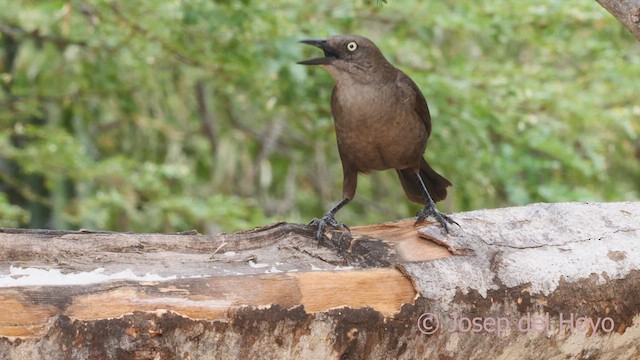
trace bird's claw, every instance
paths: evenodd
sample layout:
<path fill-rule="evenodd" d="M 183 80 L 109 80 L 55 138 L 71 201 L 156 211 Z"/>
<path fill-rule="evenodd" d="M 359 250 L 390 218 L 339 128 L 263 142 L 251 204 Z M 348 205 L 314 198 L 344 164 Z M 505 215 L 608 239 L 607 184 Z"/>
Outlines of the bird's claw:
<path fill-rule="evenodd" d="M 447 234 L 449 233 L 449 229 L 447 223 L 456 225 L 459 227 L 461 227 L 457 222 L 447 215 L 438 211 L 434 206 L 428 206 L 418 211 L 416 217 L 416 221 L 414 226 L 425 220 L 428 216 L 433 216 L 444 229 Z"/>
<path fill-rule="evenodd" d="M 321 219 L 315 218 L 309 223 L 309 226 L 317 227 L 316 236 L 317 241 L 320 242 L 324 235 L 324 231 L 327 227 L 331 228 L 347 230 L 350 234 L 350 228 L 343 223 L 336 221 L 334 215 L 330 213 L 326 213 Z"/>

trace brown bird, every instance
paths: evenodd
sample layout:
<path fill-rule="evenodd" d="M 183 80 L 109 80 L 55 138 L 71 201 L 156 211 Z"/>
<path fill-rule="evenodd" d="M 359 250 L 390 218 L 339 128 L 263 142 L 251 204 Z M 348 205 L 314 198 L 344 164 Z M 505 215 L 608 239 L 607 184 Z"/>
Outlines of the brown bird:
<path fill-rule="evenodd" d="M 334 219 L 335 214 L 355 197 L 358 173 L 365 173 L 377 170 L 396 169 L 406 195 L 411 201 L 424 204 L 424 208 L 418 212 L 416 224 L 432 215 L 448 233 L 447 223 L 458 225 L 453 219 L 437 210 L 435 202 L 442 200 L 447 196 L 447 187 L 453 184 L 433 170 L 423 156 L 431 130 L 431 119 L 426 100 L 417 85 L 404 73 L 390 64 L 374 43 L 365 37 L 353 35 L 339 35 L 323 40 L 304 40 L 300 42 L 320 48 L 325 56 L 297 62 L 304 65 L 320 65 L 336 80 L 331 99 L 331 110 L 334 118 L 338 149 L 343 169 L 343 199 L 320 219 L 314 219 L 310 225 L 317 226 L 316 238 L 320 241 L 326 227 L 349 228 Z"/>

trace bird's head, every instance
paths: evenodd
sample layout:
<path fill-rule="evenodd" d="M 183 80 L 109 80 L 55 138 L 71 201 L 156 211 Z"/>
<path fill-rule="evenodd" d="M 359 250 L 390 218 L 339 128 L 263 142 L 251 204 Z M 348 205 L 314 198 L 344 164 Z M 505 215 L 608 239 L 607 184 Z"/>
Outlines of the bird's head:
<path fill-rule="evenodd" d="M 328 71 L 337 82 L 344 80 L 361 81 L 375 77 L 377 71 L 389 64 L 382 53 L 372 41 L 365 37 L 354 35 L 337 35 L 324 40 L 302 40 L 301 43 L 312 45 L 319 48 L 324 51 L 324 56 L 298 62 L 298 64 L 307 65 L 320 65 Z"/>

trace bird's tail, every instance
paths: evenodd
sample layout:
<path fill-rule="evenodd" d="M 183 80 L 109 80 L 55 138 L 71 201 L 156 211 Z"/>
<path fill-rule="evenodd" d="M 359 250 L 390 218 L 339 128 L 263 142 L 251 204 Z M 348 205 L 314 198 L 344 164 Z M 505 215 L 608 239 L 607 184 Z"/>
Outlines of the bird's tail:
<path fill-rule="evenodd" d="M 430 195 L 435 202 L 445 199 L 447 195 L 447 187 L 452 185 L 451 182 L 433 170 L 423 157 L 420 162 L 420 168 L 419 173 Z M 423 194 L 421 185 L 415 175 L 408 169 L 401 170 L 397 170 L 398 175 L 405 193 L 410 200 L 414 202 L 424 204 L 426 200 Z"/>

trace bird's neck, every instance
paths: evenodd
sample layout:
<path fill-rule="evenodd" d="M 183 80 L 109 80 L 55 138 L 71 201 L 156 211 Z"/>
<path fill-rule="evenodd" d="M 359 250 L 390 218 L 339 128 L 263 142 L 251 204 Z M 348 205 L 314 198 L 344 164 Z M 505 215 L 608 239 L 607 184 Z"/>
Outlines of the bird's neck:
<path fill-rule="evenodd" d="M 327 71 L 332 75 L 338 87 L 343 87 L 374 84 L 385 83 L 389 81 L 393 81 L 395 74 L 397 71 L 392 65 L 385 61 L 384 63 L 370 64 L 363 66 L 354 66 L 347 72 L 333 68 L 327 67 Z"/>

